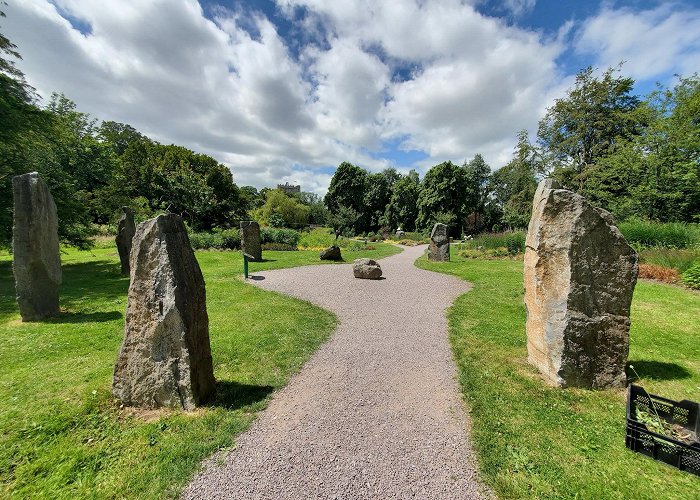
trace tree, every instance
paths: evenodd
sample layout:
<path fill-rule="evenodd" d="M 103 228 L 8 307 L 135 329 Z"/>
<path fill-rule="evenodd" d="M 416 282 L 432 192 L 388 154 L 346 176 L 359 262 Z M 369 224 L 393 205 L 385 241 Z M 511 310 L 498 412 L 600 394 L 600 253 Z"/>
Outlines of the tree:
<path fill-rule="evenodd" d="M 351 208 L 359 214 L 363 214 L 365 196 L 365 192 L 367 187 L 367 172 L 360 168 L 347 162 L 343 162 L 339 166 L 332 177 L 328 191 L 324 199 L 325 204 L 333 214 L 337 213 L 341 206 Z"/>
<path fill-rule="evenodd" d="M 393 229 L 401 228 L 405 231 L 414 231 L 417 217 L 418 217 L 418 200 L 420 189 L 419 176 L 415 170 L 411 170 L 407 176 L 402 177 L 395 182 L 389 203 L 386 207 L 384 219 L 388 225 Z"/>
<path fill-rule="evenodd" d="M 466 222 L 465 226 L 472 232 L 477 232 L 485 224 L 484 215 L 488 193 L 487 187 L 491 170 L 480 154 L 476 154 L 470 162 L 465 162 L 463 166 L 465 171 L 467 188 L 465 203 Z"/>
<path fill-rule="evenodd" d="M 492 174 L 490 182 L 491 202 L 496 206 L 489 209 L 493 211 L 500 211 L 502 215 L 501 222 L 510 228 L 527 228 L 531 214 L 532 204 L 537 185 L 537 181 L 535 175 L 537 162 L 536 158 L 537 152 L 529 141 L 528 132 L 524 130 L 519 133 L 514 158 L 506 165 Z"/>
<path fill-rule="evenodd" d="M 600 158 L 606 156 L 618 142 L 629 139 L 641 133 L 646 124 L 646 113 L 640 109 L 640 99 L 631 94 L 634 83 L 633 79 L 615 75 L 620 72 L 620 68 L 608 68 L 600 78 L 595 77 L 591 66 L 577 74 L 574 88 L 570 89 L 565 98 L 557 99 L 552 107 L 548 109 L 538 128 L 539 145 L 549 154 L 549 170 L 554 170 L 556 176 L 566 185 L 578 191 L 583 191 L 589 172 Z"/>
<path fill-rule="evenodd" d="M 436 222 L 451 221 L 451 229 L 454 233 L 464 215 L 467 181 L 465 170 L 449 161 L 447 161 L 431 168 L 426 174 L 421 184 L 421 188 L 418 199 L 418 215 L 416 223 L 417 228 L 421 230 L 429 229 Z"/>
<path fill-rule="evenodd" d="M 383 172 L 368 174 L 367 179 L 367 186 L 364 198 L 364 213 L 367 224 L 367 228 L 372 231 L 377 231 L 382 224 L 384 215 L 386 208 L 390 201 L 393 186 L 396 181 L 398 174 L 395 169 L 388 169 Z"/>
<path fill-rule="evenodd" d="M 330 214 L 328 210 L 325 206 L 321 197 L 314 193 L 302 192 L 297 195 L 298 200 L 305 205 L 309 207 L 309 218 L 308 223 L 318 225 L 323 225 L 327 224 Z"/>
<path fill-rule="evenodd" d="M 266 202 L 262 207 L 253 211 L 253 217 L 262 224 L 267 225 L 279 225 L 280 217 L 286 227 L 297 227 L 307 224 L 309 219 L 310 209 L 308 206 L 301 203 L 295 198 L 289 196 L 279 189 L 269 190 L 266 194 Z"/>

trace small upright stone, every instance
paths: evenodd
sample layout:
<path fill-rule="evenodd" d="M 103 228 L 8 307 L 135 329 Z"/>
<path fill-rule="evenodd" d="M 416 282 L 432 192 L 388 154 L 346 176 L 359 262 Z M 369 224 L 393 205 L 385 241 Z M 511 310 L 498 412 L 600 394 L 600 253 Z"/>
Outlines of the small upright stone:
<path fill-rule="evenodd" d="M 450 260 L 450 245 L 447 225 L 440 223 L 436 223 L 431 233 L 428 255 L 428 260 L 433 261 L 444 262 Z"/>
<path fill-rule="evenodd" d="M 57 208 L 48 188 L 36 171 L 22 175 L 16 176 L 12 179 L 14 204 L 13 233 L 13 270 L 16 286 L 16 295 L 22 321 L 35 321 L 59 314 L 59 295 L 58 290 L 62 277 L 59 248 Z"/>
<path fill-rule="evenodd" d="M 262 251 L 260 229 L 259 224 L 255 221 L 240 221 L 241 241 L 241 245 L 243 253 L 247 254 L 249 258 L 255 261 L 262 261 Z"/>
<path fill-rule="evenodd" d="M 627 243 L 608 212 L 590 205 L 582 196 L 561 188 L 553 181 L 548 179 L 541 182 L 536 192 L 527 236 L 524 262 L 525 300 L 527 319 L 528 361 L 537 367 L 547 380 L 557 386 L 596 388 L 624 387 L 626 383 L 625 367 L 629 349 L 630 305 L 638 273 L 637 254 Z"/>
<path fill-rule="evenodd" d="M 144 222 L 136 228 L 131 255 L 131 282 L 129 287 L 124 340 L 115 365 L 112 393 L 126 405 L 149 408 L 168 407 L 191 410 L 215 396 L 215 383 L 209 337 L 205 283 L 181 218 L 175 214 L 165 214 Z"/>
<path fill-rule="evenodd" d="M 340 247 L 333 245 L 323 250 L 320 254 L 320 260 L 342 261 L 342 256 Z"/>
<path fill-rule="evenodd" d="M 382 275 L 382 271 L 380 265 L 375 260 L 367 258 L 361 258 L 353 261 L 353 272 L 355 278 L 368 279 L 379 279 Z"/>
<path fill-rule="evenodd" d="M 122 213 L 118 221 L 116 241 L 117 249 L 119 254 L 121 266 L 121 273 L 124 275 L 129 275 L 130 271 L 129 261 L 133 237 L 135 233 L 135 227 L 133 210 L 125 205 L 122 209 Z"/>

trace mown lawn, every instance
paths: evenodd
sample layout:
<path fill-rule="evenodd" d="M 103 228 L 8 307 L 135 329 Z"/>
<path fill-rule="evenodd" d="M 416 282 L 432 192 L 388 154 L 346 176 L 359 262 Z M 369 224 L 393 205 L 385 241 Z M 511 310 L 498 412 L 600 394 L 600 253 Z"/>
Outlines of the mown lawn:
<path fill-rule="evenodd" d="M 471 412 L 473 436 L 483 477 L 501 498 L 680 499 L 699 498 L 699 479 L 627 450 L 625 446 L 625 392 L 553 388 L 546 385 L 526 361 L 525 312 L 523 301 L 522 261 L 500 260 L 468 260 L 454 257 L 451 263 L 429 263 L 423 257 L 417 261 L 418 267 L 456 275 L 475 284 L 473 290 L 457 299 L 449 311 L 450 340 L 459 368 L 461 386 Z M 642 281 L 637 286 L 633 300 L 630 362 L 642 378 L 636 382 L 652 393 L 675 399 L 700 400 L 700 294 L 673 286 Z"/>
<path fill-rule="evenodd" d="M 64 276 L 61 291 L 61 317 L 40 323 L 21 323 L 16 307 L 10 257 L 5 253 L 0 256 L 0 453 L 0 497 L 27 498 L 32 497 L 55 498 L 97 497 L 102 498 L 174 498 L 204 458 L 219 448 L 228 447 L 266 405 L 271 393 L 286 383 L 333 330 L 337 321 L 332 314 L 305 302 L 260 290 L 241 281 L 242 259 L 238 252 L 196 252 L 207 284 L 207 300 L 215 375 L 219 384 L 216 402 L 189 415 L 182 412 L 153 412 L 136 415 L 119 407 L 110 394 L 113 365 L 122 341 L 128 279 L 121 277 L 115 247 L 90 251 L 67 250 L 62 256 Z M 251 271 L 320 263 L 317 252 L 264 252 L 265 262 L 251 264 Z M 370 256 L 375 258 L 401 251 L 390 245 L 379 245 L 375 251 L 353 252 L 349 257 Z"/>

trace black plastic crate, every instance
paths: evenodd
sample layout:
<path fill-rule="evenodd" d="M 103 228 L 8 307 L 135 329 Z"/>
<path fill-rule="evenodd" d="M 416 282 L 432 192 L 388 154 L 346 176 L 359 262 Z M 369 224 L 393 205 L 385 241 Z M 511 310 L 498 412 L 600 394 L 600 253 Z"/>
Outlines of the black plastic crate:
<path fill-rule="evenodd" d="M 648 393 L 640 386 L 630 385 L 628 389 L 626 443 L 627 448 L 688 472 L 700 476 L 700 444 L 697 440 L 700 429 L 700 405 L 696 402 L 685 400 L 678 402 Z M 636 420 L 637 408 L 655 416 L 671 424 L 676 424 L 693 433 L 696 441 L 688 443 L 652 431 L 643 423 Z"/>

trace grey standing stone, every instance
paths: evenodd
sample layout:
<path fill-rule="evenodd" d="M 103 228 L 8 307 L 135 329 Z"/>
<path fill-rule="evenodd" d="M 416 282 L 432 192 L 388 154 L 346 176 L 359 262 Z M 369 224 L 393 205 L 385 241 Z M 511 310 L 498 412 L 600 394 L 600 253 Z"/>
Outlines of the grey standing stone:
<path fill-rule="evenodd" d="M 241 245 L 243 253 L 247 254 L 249 258 L 255 261 L 262 261 L 262 251 L 260 229 L 259 224 L 255 221 L 240 221 L 241 241 Z"/>
<path fill-rule="evenodd" d="M 353 273 L 355 278 L 368 279 L 379 279 L 382 275 L 382 271 L 380 265 L 375 260 L 367 258 L 361 258 L 353 261 Z"/>
<path fill-rule="evenodd" d="M 320 254 L 320 260 L 342 261 L 341 249 L 337 245 L 333 245 L 323 250 Z"/>
<path fill-rule="evenodd" d="M 131 255 L 131 280 L 128 293 L 124 340 L 115 365 L 113 384 L 113 394 L 126 405 L 150 408 L 171 407 L 189 410 L 213 398 L 215 389 L 206 304 L 205 283 L 181 218 L 175 214 L 165 214 L 144 222 L 136 228 Z"/>
<path fill-rule="evenodd" d="M 133 238 L 136 229 L 135 227 L 133 210 L 126 206 L 122 208 L 122 213 L 118 221 L 116 241 L 117 249 L 119 254 L 121 266 L 121 273 L 124 275 L 129 275 L 130 271 L 129 261 Z"/>
<path fill-rule="evenodd" d="M 14 204 L 13 235 L 13 270 L 16 286 L 16 295 L 22 321 L 35 321 L 59 314 L 59 295 L 58 290 L 62 277 L 59 248 L 57 208 L 48 188 L 36 171 L 22 175 L 16 176 L 12 179 Z"/>
<path fill-rule="evenodd" d="M 436 222 L 431 233 L 428 254 L 428 260 L 441 262 L 450 260 L 450 245 L 447 225 Z"/>
<path fill-rule="evenodd" d="M 563 189 L 549 179 L 541 182 L 534 197 L 532 214 L 527 235 L 524 271 L 527 320 L 528 359 L 553 385 L 593 388 L 625 387 L 626 382 L 625 369 L 629 348 L 630 306 L 638 272 L 637 254 L 627 243 L 608 212 L 590 205 L 582 196 Z"/>

